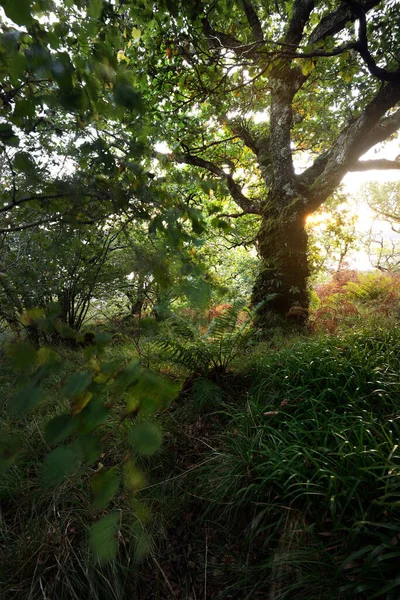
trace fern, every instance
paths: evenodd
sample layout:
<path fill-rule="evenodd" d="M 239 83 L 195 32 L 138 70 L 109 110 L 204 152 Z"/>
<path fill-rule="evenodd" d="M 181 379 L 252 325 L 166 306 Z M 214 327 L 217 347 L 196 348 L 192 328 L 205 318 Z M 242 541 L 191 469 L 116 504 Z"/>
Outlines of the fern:
<path fill-rule="evenodd" d="M 213 319 L 206 331 L 202 333 L 195 325 L 176 316 L 172 317 L 167 324 L 167 334 L 160 343 L 160 347 L 167 352 L 171 360 L 202 376 L 207 376 L 210 371 L 218 373 L 225 372 L 240 350 L 246 346 L 252 333 L 252 318 L 255 311 L 251 311 L 240 302 L 236 302 L 220 315 Z M 243 320 L 239 317 L 247 312 L 247 317 Z"/>

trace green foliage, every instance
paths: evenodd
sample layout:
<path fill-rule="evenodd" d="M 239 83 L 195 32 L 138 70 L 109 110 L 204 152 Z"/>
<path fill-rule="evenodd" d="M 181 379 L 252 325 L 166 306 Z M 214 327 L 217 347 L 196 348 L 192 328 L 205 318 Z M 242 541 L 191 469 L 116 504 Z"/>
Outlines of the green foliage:
<path fill-rule="evenodd" d="M 162 433 L 157 421 L 180 385 L 142 368 L 133 351 L 129 357 L 119 357 L 108 335 L 76 335 L 90 315 L 129 310 L 140 334 L 142 312 L 147 310 L 163 320 L 174 303 L 207 306 L 213 286 L 219 298 L 246 298 L 255 263 L 253 253 L 231 251 L 240 244 L 253 249 L 261 215 L 276 214 L 276 224 L 300 215 L 320 197 L 335 184 L 357 157 L 334 144 L 345 137 L 352 149 L 387 128 L 378 121 L 397 102 L 397 86 L 374 77 L 365 69 L 350 4 L 348 22 L 333 23 L 333 35 L 326 36 L 325 24 L 339 13 L 331 2 L 321 3 L 296 27 L 297 3 L 226 2 L 116 2 L 112 0 L 0 0 L 5 17 L 0 24 L 0 257 L 0 318 L 18 339 L 5 347 L 5 396 L 0 453 L 0 498 L 5 500 L 0 526 L 6 593 L 28 598 L 146 598 L 135 589 L 130 565 L 146 557 L 153 545 L 146 527 L 150 515 L 137 498 L 147 490 L 145 472 L 163 479 Z M 398 330 L 357 336 L 297 347 L 258 361 L 241 374 L 252 380 L 236 394 L 249 400 L 244 408 L 223 408 L 226 395 L 208 377 L 228 372 L 253 335 L 250 313 L 235 301 L 204 330 L 176 318 L 166 321 L 159 349 L 194 373 L 193 402 L 202 410 L 219 405 L 217 419 L 230 423 L 214 447 L 204 440 L 213 468 L 204 470 L 202 491 L 212 499 L 205 512 L 219 506 L 212 519 L 229 527 L 239 523 L 236 538 L 254 543 L 240 574 L 257 555 L 262 576 L 238 588 L 240 597 L 264 596 L 272 578 L 281 589 L 267 591 L 272 596 L 398 596 L 398 580 L 391 575 L 397 563 L 398 450 L 397 446 Z M 368 10 L 369 52 L 387 70 L 397 69 L 396 54 L 400 37 L 395 2 L 388 1 Z M 382 307 L 390 296 L 387 286 L 360 282 L 346 287 L 347 305 Z M 341 214 L 323 241 L 341 238 L 347 249 L 355 234 Z M 315 168 L 294 179 L 292 154 L 306 152 L 319 158 Z M 194 469 L 191 455 L 176 452 L 179 482 Z M 208 533 L 198 557 L 205 555 L 205 578 L 219 569 L 208 557 Z M 323 566 L 315 577 L 309 574 L 305 551 Z M 76 363 L 64 365 L 65 344 L 76 348 Z M 192 451 L 198 454 L 198 433 L 185 429 Z M 187 597 L 215 596 L 205 585 L 198 593 L 191 589 Z M 155 561 L 162 583 L 172 589 L 161 565 Z M 165 596 L 163 589 L 154 589 L 151 572 L 150 597 Z M 222 243 L 229 257 L 230 269 L 222 268 Z M 169 143 L 167 155 L 157 152 L 157 142 Z M 274 260 L 282 240 L 280 235 L 270 258 Z M 341 263 L 344 255 L 341 242 L 335 246 Z M 174 169 L 174 162 L 187 163 L 184 169 Z M 176 499 L 164 492 L 165 505 Z M 343 39 L 350 42 L 352 51 L 343 49 Z M 196 496 L 196 517 L 203 500 Z M 287 36 L 300 34 L 294 45 Z M 58 341 L 58 353 L 48 346 Z M 190 523 L 189 512 L 180 521 Z"/>
<path fill-rule="evenodd" d="M 173 361 L 200 375 L 206 376 L 209 372 L 222 373 L 228 369 L 232 362 L 246 346 L 253 332 L 251 319 L 254 313 L 244 307 L 243 303 L 237 302 L 229 306 L 213 319 L 208 327 L 202 331 L 192 325 L 187 321 L 174 317 L 168 321 L 168 326 L 160 343 L 160 347 L 165 350 Z"/>
<path fill-rule="evenodd" d="M 120 476 L 115 468 L 109 469 L 105 469 L 103 468 L 92 477 L 91 484 L 94 501 L 93 499 L 93 505 L 96 511 L 106 508 L 117 493 L 120 486 Z"/>
<path fill-rule="evenodd" d="M 108 562 L 115 558 L 118 546 L 115 537 L 118 524 L 120 517 L 118 513 L 110 513 L 110 514 L 102 518 L 91 526 L 90 531 L 90 544 L 93 552 L 97 559 L 102 562 Z"/>
<path fill-rule="evenodd" d="M 108 361 L 105 356 L 111 337 L 106 334 L 97 334 L 93 340 L 94 344 L 86 348 L 83 354 L 84 370 L 74 370 L 57 390 L 66 405 L 67 411 L 53 417 L 44 424 L 44 441 L 54 449 L 45 453 L 43 464 L 38 468 L 42 488 L 53 490 L 63 485 L 76 485 L 89 477 L 91 482 L 92 508 L 96 511 L 107 510 L 122 485 L 126 493 L 135 494 L 145 479 L 136 464 L 138 456 L 151 456 L 158 451 L 162 443 L 162 433 L 157 425 L 143 420 L 150 413 L 165 407 L 175 395 L 179 386 L 168 382 L 166 378 L 143 370 L 137 360 L 131 361 L 127 366 L 124 360 Z M 45 391 L 50 377 L 54 377 L 61 366 L 61 360 L 54 351 L 44 347 L 37 350 L 25 342 L 16 342 L 8 346 L 7 351 L 15 369 L 25 374 L 21 390 L 12 401 L 9 410 L 10 415 L 16 414 L 26 421 L 46 396 Z M 114 536 L 116 524 L 115 514 L 111 513 L 94 524 L 90 530 L 90 545 L 96 557 L 102 563 L 115 558 L 118 546 Z M 1 450 L 0 466 L 4 472 L 16 465 L 24 448 L 20 441 L 5 437 Z M 122 457 L 108 457 L 107 442 L 129 421 L 127 453 Z M 136 551 L 142 557 L 147 543 L 139 538 Z M 40 311 L 43 326 L 48 326 L 48 317 Z M 143 417 L 140 423 L 133 423 L 139 414 Z M 122 404 L 117 419 L 115 413 L 122 400 Z M 104 467 L 99 460 L 107 460 L 108 466 Z"/>
<path fill-rule="evenodd" d="M 399 318 L 400 296 L 399 281 L 397 275 L 376 272 L 370 273 L 358 273 L 354 271 L 345 270 L 336 272 L 331 281 L 316 288 L 317 296 L 314 309 L 311 314 L 310 323 L 314 330 L 334 333 L 341 330 L 345 331 L 350 326 L 359 326 L 366 322 L 379 325 L 386 321 L 388 327 L 397 324 Z"/>
<path fill-rule="evenodd" d="M 162 434 L 159 428 L 155 425 L 151 423 L 140 423 L 131 430 L 129 437 L 130 442 L 139 454 L 150 456 L 151 455 L 158 451 L 162 443 Z"/>
<path fill-rule="evenodd" d="M 347 206 L 347 199 L 344 194 L 338 192 L 327 201 L 318 210 L 308 217 L 306 228 L 309 236 L 308 257 L 313 280 L 328 272 L 337 272 L 344 268 L 346 260 L 351 252 L 359 248 L 359 235 L 357 231 L 358 216 Z"/>
<path fill-rule="evenodd" d="M 372 265 L 384 272 L 393 273 L 397 273 L 399 269 L 400 259 L 400 251 L 398 238 L 400 218 L 400 183 L 395 181 L 391 182 L 381 183 L 373 182 L 363 186 L 359 194 L 362 199 L 367 202 L 374 215 L 374 220 L 371 226 L 370 231 L 366 234 L 364 242 Z"/>
<path fill-rule="evenodd" d="M 217 451 L 218 469 L 205 468 L 201 476 L 201 494 L 213 502 L 211 518 L 229 523 L 234 531 L 243 526 L 247 532 L 245 543 L 249 553 L 259 553 L 256 565 L 248 567 L 245 585 L 254 592 L 275 588 L 278 598 L 355 598 L 396 598 L 400 592 L 396 566 L 400 555 L 393 542 L 398 534 L 398 501 L 400 490 L 397 474 L 400 457 L 396 441 L 400 432 L 397 424 L 399 377 L 400 330 L 381 329 L 310 341 L 298 341 L 278 352 L 250 357 L 241 374 L 248 379 L 250 395 L 244 406 L 226 405 L 223 412 L 228 425 L 221 433 L 225 443 Z"/>
<path fill-rule="evenodd" d="M 59 446 L 47 455 L 44 461 L 43 485 L 51 487 L 60 484 L 64 479 L 72 474 L 78 468 L 78 463 L 82 458 L 76 448 L 69 446 Z"/>

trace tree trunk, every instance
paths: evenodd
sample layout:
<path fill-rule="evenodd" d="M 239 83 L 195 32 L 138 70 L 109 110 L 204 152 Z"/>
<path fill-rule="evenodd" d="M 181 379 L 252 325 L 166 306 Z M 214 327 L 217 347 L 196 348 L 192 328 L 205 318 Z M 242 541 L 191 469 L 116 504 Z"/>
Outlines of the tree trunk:
<path fill-rule="evenodd" d="M 252 301 L 255 305 L 261 303 L 258 315 L 258 324 L 263 328 L 282 322 L 291 323 L 297 325 L 304 325 L 308 317 L 309 298 L 308 287 L 309 268 L 307 254 L 307 234 L 305 230 L 305 219 L 303 215 L 289 209 L 283 209 L 279 215 L 274 211 L 269 211 L 268 216 L 264 215 L 258 237 L 258 249 L 261 260 L 260 271 L 253 288 Z"/>

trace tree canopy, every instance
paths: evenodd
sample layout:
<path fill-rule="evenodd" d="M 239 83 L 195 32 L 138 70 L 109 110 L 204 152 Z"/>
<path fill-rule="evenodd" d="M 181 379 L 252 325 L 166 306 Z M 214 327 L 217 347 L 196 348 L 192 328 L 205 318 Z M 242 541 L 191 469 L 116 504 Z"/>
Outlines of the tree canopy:
<path fill-rule="evenodd" d="M 152 230 L 165 231 L 171 243 L 189 246 L 203 231 L 230 231 L 232 219 L 243 224 L 232 226 L 255 242 L 261 262 L 253 293 L 253 303 L 264 302 L 262 323 L 274 314 L 305 321 L 308 304 L 307 279 L 309 274 L 305 218 L 330 197 L 348 171 L 400 168 L 399 160 L 361 160 L 367 150 L 394 135 L 400 125 L 400 75 L 398 51 L 400 36 L 397 2 L 347 0 L 339 4 L 309 0 L 213 2 L 110 2 L 106 0 L 82 0 L 63 3 L 1 0 L 5 16 L 1 33 L 0 75 L 2 170 L 3 183 L 0 232 L 4 234 L 60 221 L 74 226 L 103 224 L 109 216 L 123 213 L 127 219 L 149 222 Z M 163 154 L 161 141 L 169 147 Z"/>

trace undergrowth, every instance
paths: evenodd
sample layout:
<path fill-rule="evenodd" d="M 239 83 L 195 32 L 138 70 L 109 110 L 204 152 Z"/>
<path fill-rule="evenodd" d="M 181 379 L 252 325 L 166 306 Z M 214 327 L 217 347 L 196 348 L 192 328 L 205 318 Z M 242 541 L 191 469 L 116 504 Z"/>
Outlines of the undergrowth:
<path fill-rule="evenodd" d="M 244 532 L 249 554 L 257 557 L 246 571 L 246 589 L 250 595 L 268 590 L 271 598 L 333 598 L 375 598 L 396 599 L 400 594 L 398 573 L 399 549 L 400 452 L 399 448 L 400 332 L 383 330 L 372 332 L 359 332 L 340 337 L 301 342 L 269 356 L 250 357 L 241 373 L 249 380 L 249 393 L 243 406 L 226 405 L 222 412 L 229 417 L 230 426 L 223 430 L 224 447 L 218 451 L 218 468 L 202 475 L 202 493 L 210 502 L 206 512 L 218 514 L 218 518 Z"/>
<path fill-rule="evenodd" d="M 94 560 L 89 550 L 87 530 L 97 517 L 93 511 L 89 478 L 68 477 L 54 489 L 40 487 L 40 460 L 48 450 L 42 428 L 49 417 L 65 410 L 58 392 L 68 374 L 82 364 L 81 352 L 66 351 L 63 368 L 49 384 L 49 402 L 16 424 L 4 410 L 1 414 L 3 435 L 23 435 L 26 450 L 17 463 L 2 476 L 0 496 L 2 506 L 0 596 L 17 600 L 47 598 L 104 600 L 190 598 L 294 600 L 395 600 L 399 599 L 400 517 L 399 449 L 400 333 L 393 318 L 389 327 L 368 326 L 350 331 L 339 327 L 334 335 L 320 334 L 283 340 L 276 336 L 268 342 L 252 346 L 244 334 L 230 355 L 232 344 L 226 347 L 229 369 L 219 379 L 209 377 L 214 367 L 208 355 L 191 378 L 191 384 L 170 407 L 156 416 L 164 431 L 164 445 L 155 456 L 135 458 L 146 479 L 134 495 L 121 491 L 101 514 L 118 513 L 118 557 L 106 565 Z M 127 443 L 130 425 L 127 421 L 111 439 L 111 452 L 101 459 L 108 468 L 132 452 Z M 17 382 L 4 362 L 0 372 L 3 403 L 7 401 Z M 136 348 L 125 339 L 110 349 L 113 356 L 132 358 Z M 188 365 L 178 355 L 176 377 L 186 378 Z M 155 352 L 153 362 L 162 370 L 166 368 L 166 357 Z M 199 348 L 207 336 L 215 340 L 211 329 L 203 332 L 203 340 L 189 339 Z M 237 321 L 228 335 L 237 335 Z M 176 343 L 186 344 L 180 333 Z"/>

